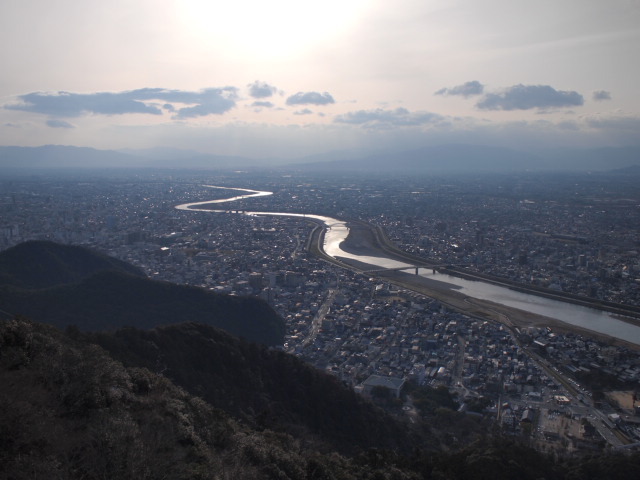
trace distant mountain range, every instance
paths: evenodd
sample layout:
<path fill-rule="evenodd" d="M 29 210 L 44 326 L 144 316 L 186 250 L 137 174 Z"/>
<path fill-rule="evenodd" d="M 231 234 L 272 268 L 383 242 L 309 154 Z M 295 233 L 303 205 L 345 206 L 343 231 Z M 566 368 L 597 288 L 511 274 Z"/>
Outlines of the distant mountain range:
<path fill-rule="evenodd" d="M 109 150 L 101 150 L 85 147 L 47 145 L 38 147 L 18 147 L 10 146 L 0 147 L 0 171 L 42 170 L 61 169 L 100 169 L 165 168 L 212 169 L 225 169 L 244 168 L 259 164 L 258 161 L 240 157 L 208 155 L 186 150 L 170 149 L 130 150 L 121 151 Z"/>
<path fill-rule="evenodd" d="M 201 288 L 148 279 L 139 268 L 79 246 L 67 246 L 45 241 L 30 241 L 0 252 L 0 309 L 13 314 L 18 314 L 62 328 L 73 325 L 81 330 L 92 331 L 111 330 L 126 326 L 147 329 L 162 325 L 188 321 L 195 321 L 226 330 L 234 335 L 267 345 L 281 345 L 284 337 L 284 322 L 266 302 L 254 297 L 238 297 L 213 293 Z"/>
<path fill-rule="evenodd" d="M 253 159 L 245 157 L 204 154 L 189 150 L 158 148 L 143 150 L 100 150 L 83 147 L 49 145 L 38 147 L 0 147 L 0 172 L 16 172 L 58 169 L 105 169 L 142 168 L 216 170 L 224 170 L 262 168 L 294 168 L 298 170 L 313 172 L 350 172 L 385 173 L 394 172 L 439 173 L 464 173 L 538 171 L 610 171 L 640 165 L 640 147 L 611 147 L 584 149 L 570 148 L 541 150 L 534 153 L 500 147 L 460 144 L 449 144 L 402 151 L 389 151 L 373 155 L 359 156 L 352 152 L 331 152 L 287 161 L 275 159 Z"/>

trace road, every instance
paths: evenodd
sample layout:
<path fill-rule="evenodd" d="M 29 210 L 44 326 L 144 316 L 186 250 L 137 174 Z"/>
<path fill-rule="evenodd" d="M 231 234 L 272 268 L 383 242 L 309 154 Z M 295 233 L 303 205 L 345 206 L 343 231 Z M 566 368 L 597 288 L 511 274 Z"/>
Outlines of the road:
<path fill-rule="evenodd" d="M 541 326 L 553 325 L 557 330 L 564 329 L 586 333 L 577 328 L 567 328 L 567 325 L 552 319 L 488 301 L 468 297 L 452 289 L 439 287 L 437 283 L 420 276 L 395 271 L 377 272 L 376 276 L 407 289 L 438 300 L 450 308 L 471 316 L 500 322 L 509 328 L 516 343 L 546 374 L 564 387 L 575 408 L 587 417 L 602 436 L 611 446 L 618 447 L 624 444 L 609 426 L 611 422 L 606 418 L 606 414 L 594 407 L 590 399 L 581 387 L 534 351 L 520 343 L 514 330 L 516 326 L 524 327 L 534 325 Z M 358 246 L 371 249 L 370 255 L 381 254 L 404 261 L 411 260 L 411 256 L 400 251 L 385 237 L 382 231 L 360 221 L 355 228 L 350 225 L 350 232 L 357 231 Z M 346 260 L 340 261 L 327 256 L 322 249 L 322 235 L 320 229 L 315 229 L 313 239 L 310 243 L 310 250 L 332 263 L 357 272 L 367 271 L 367 265 Z M 314 319 L 310 333 L 302 344 L 306 345 L 314 340 L 323 319 L 333 301 L 336 291 L 331 291 Z M 465 339 L 461 337 L 456 362 L 454 385 L 462 385 L 461 378 L 464 360 Z M 586 332 L 594 336 L 600 336 L 591 332 Z M 624 342 L 626 346 L 637 347 Z M 614 340 L 609 337 L 605 337 L 609 341 Z"/>
<path fill-rule="evenodd" d="M 327 296 L 319 308 L 312 321 L 308 334 L 301 344 L 304 348 L 314 341 L 320 329 L 325 316 L 330 312 L 330 309 L 333 304 L 335 297 L 338 291 L 337 289 L 329 289 Z"/>

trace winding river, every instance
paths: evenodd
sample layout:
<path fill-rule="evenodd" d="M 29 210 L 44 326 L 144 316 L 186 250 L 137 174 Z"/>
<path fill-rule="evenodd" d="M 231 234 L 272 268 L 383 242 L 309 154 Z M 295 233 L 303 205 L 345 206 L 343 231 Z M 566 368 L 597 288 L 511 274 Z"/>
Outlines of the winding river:
<path fill-rule="evenodd" d="M 562 322 L 616 338 L 635 344 L 640 346 L 640 327 L 622 320 L 612 313 L 525 293 L 519 292 L 503 287 L 480 281 L 472 281 L 449 275 L 425 270 L 421 275 L 444 284 L 471 298 L 487 300 L 521 310 L 552 318 Z M 284 216 L 310 219 L 323 224 L 325 229 L 323 249 L 326 254 L 336 259 L 351 259 L 371 265 L 372 269 L 388 269 L 405 268 L 409 271 L 414 271 L 415 267 L 411 264 L 385 257 L 358 255 L 341 250 L 341 243 L 348 237 L 349 229 L 345 221 L 325 216 L 278 212 L 242 211 L 243 214 L 257 216 Z M 271 195 L 271 192 L 205 185 L 209 188 L 241 191 L 244 194 L 233 197 L 178 205 L 176 209 L 197 212 L 225 213 L 230 210 L 200 208 L 204 205 L 225 203 L 247 198 Z"/>

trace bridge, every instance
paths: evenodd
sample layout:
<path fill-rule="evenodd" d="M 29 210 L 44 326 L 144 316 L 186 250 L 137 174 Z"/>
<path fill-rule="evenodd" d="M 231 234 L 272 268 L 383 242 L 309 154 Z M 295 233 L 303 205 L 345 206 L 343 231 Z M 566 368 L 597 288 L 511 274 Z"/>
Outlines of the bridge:
<path fill-rule="evenodd" d="M 362 273 L 370 274 L 374 274 L 388 272 L 407 270 L 414 269 L 417 276 L 420 268 L 427 269 L 432 269 L 435 274 L 436 269 L 437 270 L 443 266 L 421 265 L 409 265 L 402 267 L 386 268 L 382 268 L 367 270 L 363 270 Z"/>
<path fill-rule="evenodd" d="M 362 271 L 362 273 L 370 273 L 372 274 L 405 270 L 414 269 L 417 276 L 420 269 L 431 269 L 434 273 L 442 269 L 446 269 L 454 267 L 482 266 L 486 264 L 472 264 L 466 263 L 462 264 L 447 264 L 417 264 L 406 264 L 408 265 L 403 267 L 385 268 L 381 268 L 366 270 Z"/>

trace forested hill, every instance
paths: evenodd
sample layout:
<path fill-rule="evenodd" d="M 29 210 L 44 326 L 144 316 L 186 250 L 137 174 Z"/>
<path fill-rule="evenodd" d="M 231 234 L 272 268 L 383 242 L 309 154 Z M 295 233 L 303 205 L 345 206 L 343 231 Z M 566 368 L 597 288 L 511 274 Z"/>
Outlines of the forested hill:
<path fill-rule="evenodd" d="M 294 435 L 318 441 L 343 452 L 375 447 L 381 447 L 409 451 L 415 443 L 428 443 L 424 437 L 421 441 L 403 425 L 361 397 L 334 377 L 319 371 L 291 355 L 239 340 L 220 330 L 201 324 L 185 323 L 146 331 L 128 328 L 113 333 L 85 334 L 86 340 L 100 345 L 128 367 L 143 367 L 162 372 L 175 383 L 191 393 L 199 395 L 214 406 L 245 420 L 254 427 L 286 431 Z"/>
<path fill-rule="evenodd" d="M 201 288 L 174 284 L 148 279 L 136 267 L 81 247 L 62 246 L 49 242 L 29 242 L 0 253 L 0 309 L 13 314 L 21 314 L 34 320 L 65 328 L 72 325 L 82 330 L 92 331 L 113 330 L 127 325 L 145 329 L 161 325 L 192 321 L 224 329 L 234 335 L 267 345 L 282 345 L 285 327 L 283 319 L 263 300 L 252 297 L 237 297 L 213 293 Z"/>
<path fill-rule="evenodd" d="M 471 445 L 437 451 L 415 442 L 410 456 L 378 447 L 350 456 L 334 452 L 320 452 L 300 435 L 296 437 L 264 427 L 250 428 L 199 398 L 174 385 L 167 377 L 143 368 L 126 367 L 101 347 L 90 343 L 77 330 L 65 334 L 49 326 L 20 319 L 0 320 L 0 478 L 119 479 L 312 479 L 403 479 L 502 480 L 510 479 L 533 480 L 543 478 L 547 480 L 635 480 L 640 464 L 639 453 L 591 455 L 587 457 L 558 457 L 537 452 L 512 438 L 485 438 Z M 328 421 L 332 412 L 315 405 L 318 422 Z M 169 343 L 170 329 L 155 338 Z M 142 343 L 153 341 L 153 337 L 141 338 Z M 327 391 L 318 390 L 313 395 L 322 395 Z M 304 389 L 310 384 L 303 380 Z"/>
<path fill-rule="evenodd" d="M 146 276 L 142 270 L 128 263 L 83 247 L 59 244 L 51 241 L 28 241 L 0 252 L 0 285 L 4 284 L 29 289 L 37 289 L 79 282 L 96 273 L 107 270 L 120 272 L 140 277 Z"/>

